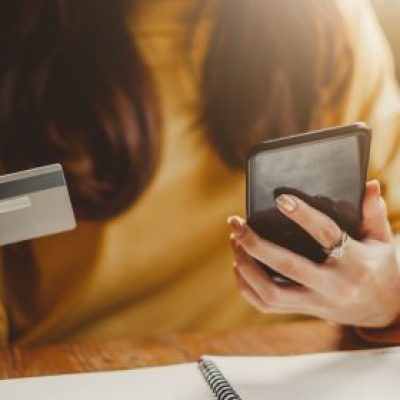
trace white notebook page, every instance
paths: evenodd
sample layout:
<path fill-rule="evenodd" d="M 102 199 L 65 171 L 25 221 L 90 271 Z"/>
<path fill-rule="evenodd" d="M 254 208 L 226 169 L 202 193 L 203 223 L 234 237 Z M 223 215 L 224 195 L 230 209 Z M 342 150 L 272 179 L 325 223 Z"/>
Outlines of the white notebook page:
<path fill-rule="evenodd" d="M 88 373 L 47 377 L 17 379 L 0 381 L 0 400 L 11 400 L 159 400 L 209 400 L 213 398 L 209 389 L 195 363 L 163 367 L 146 368 L 129 371 L 124 371 L 93 373 Z"/>
<path fill-rule="evenodd" d="M 400 399 L 400 348 L 379 350 L 276 357 L 226 357 L 204 356 L 215 363 L 243 400 L 353 400 L 374 400 L 378 399 L 389 400 Z M 15 400 L 132 400 L 210 400 L 214 398 L 195 362 L 173 366 L 149 368 L 128 371 L 120 371 L 53 376 L 49 377 L 16 379 L 0 381 L 0 399 Z"/>
<path fill-rule="evenodd" d="M 208 356 L 202 357 L 213 361 L 243 400 L 300 400 L 304 399 L 309 400 L 396 400 L 400 399 L 400 347 L 389 349 L 371 350 L 351 352 L 340 352 L 311 355 L 271 357 L 216 357 Z"/>

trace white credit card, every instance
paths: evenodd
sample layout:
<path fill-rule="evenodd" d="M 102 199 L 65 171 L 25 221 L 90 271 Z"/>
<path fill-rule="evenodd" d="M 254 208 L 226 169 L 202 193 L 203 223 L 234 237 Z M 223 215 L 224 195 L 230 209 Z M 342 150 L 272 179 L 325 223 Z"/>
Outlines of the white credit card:
<path fill-rule="evenodd" d="M 76 228 L 76 223 L 62 167 L 58 164 L 50 165 L 0 176 L 0 246 L 53 234 Z"/>

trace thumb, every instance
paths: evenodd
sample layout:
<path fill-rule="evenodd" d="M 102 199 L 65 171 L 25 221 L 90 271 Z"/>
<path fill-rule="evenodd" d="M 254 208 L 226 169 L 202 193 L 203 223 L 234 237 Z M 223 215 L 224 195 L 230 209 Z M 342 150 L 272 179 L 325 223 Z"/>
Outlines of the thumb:
<path fill-rule="evenodd" d="M 362 230 L 366 238 L 387 242 L 391 240 L 392 236 L 391 229 L 387 217 L 387 213 L 385 201 L 381 196 L 380 183 L 376 180 L 367 182 L 363 205 L 363 213 Z"/>

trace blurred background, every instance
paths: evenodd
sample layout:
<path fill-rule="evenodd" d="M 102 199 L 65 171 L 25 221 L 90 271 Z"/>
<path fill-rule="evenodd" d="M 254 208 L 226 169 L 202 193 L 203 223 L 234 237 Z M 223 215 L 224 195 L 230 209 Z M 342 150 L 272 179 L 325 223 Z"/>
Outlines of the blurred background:
<path fill-rule="evenodd" d="M 400 82 L 400 79 L 400 10 L 400 0 L 371 0 L 379 19 L 387 37 L 392 48 L 393 53 L 396 61 L 397 71 L 397 77 Z"/>

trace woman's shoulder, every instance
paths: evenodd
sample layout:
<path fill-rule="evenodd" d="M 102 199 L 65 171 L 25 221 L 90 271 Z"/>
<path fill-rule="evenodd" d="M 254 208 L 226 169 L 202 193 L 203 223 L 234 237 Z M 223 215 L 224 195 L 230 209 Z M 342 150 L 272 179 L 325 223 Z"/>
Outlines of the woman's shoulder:
<path fill-rule="evenodd" d="M 335 0 L 338 8 L 345 18 L 351 18 L 352 20 L 357 19 L 363 18 L 363 14 L 371 12 L 372 8 L 370 2 L 367 0 Z"/>
<path fill-rule="evenodd" d="M 353 62 L 351 83 L 348 90 L 345 120 L 366 119 L 371 118 L 375 120 L 376 112 L 381 110 L 381 104 L 390 105 L 389 109 L 397 115 L 400 98 L 398 94 L 393 55 L 384 33 L 370 2 L 366 0 L 336 0 L 339 10 L 342 15 L 352 52 Z"/>
<path fill-rule="evenodd" d="M 349 41 L 353 44 L 355 51 L 360 46 L 367 44 L 370 48 L 373 47 L 378 46 L 387 51 L 387 45 L 385 36 L 371 3 L 367 0 L 335 0 L 339 11 L 343 19 L 348 36 Z"/>

